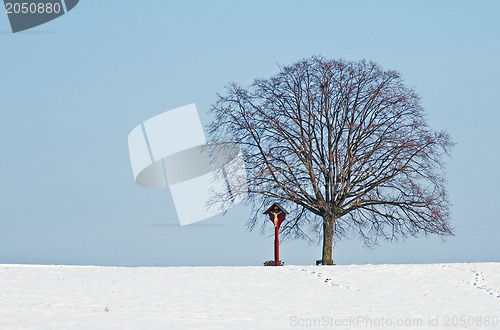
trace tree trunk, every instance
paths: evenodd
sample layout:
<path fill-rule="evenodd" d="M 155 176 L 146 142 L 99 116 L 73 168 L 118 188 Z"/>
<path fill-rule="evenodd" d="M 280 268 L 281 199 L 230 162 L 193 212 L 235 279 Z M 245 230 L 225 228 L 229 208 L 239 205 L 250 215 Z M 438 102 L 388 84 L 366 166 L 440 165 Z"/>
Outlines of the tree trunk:
<path fill-rule="evenodd" d="M 325 216 L 323 219 L 323 240 L 322 263 L 324 265 L 333 265 L 332 254 L 333 229 L 333 225 L 334 219 L 330 216 Z"/>

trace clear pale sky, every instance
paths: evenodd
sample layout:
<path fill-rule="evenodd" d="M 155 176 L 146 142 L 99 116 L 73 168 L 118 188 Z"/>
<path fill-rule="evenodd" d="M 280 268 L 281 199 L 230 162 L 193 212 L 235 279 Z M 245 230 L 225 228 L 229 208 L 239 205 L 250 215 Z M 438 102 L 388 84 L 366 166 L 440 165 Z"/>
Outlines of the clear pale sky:
<path fill-rule="evenodd" d="M 452 221 L 456 234 L 444 243 L 438 238 L 421 238 L 385 243 L 367 250 L 358 239 L 345 240 L 334 247 L 333 258 L 337 264 L 463 262 L 500 261 L 499 171 L 500 111 L 500 1 L 176 1 L 82 0 L 72 11 L 53 21 L 25 32 L 12 34 L 6 13 L 0 13 L 0 153 L 0 263 L 81 264 L 128 266 L 209 265 L 258 265 L 273 258 L 273 240 L 270 221 L 263 236 L 258 229 L 249 233 L 244 225 L 250 216 L 250 208 L 241 206 L 192 226 L 180 227 L 169 191 L 141 188 L 134 183 L 128 152 L 127 137 L 130 131 L 143 121 L 169 109 L 196 102 L 203 124 L 210 123 L 209 107 L 231 80 L 247 86 L 254 78 L 268 77 L 277 72 L 277 64 L 288 64 L 313 55 L 351 60 L 367 59 L 400 72 L 408 85 L 414 87 L 420 95 L 432 129 L 449 131 L 457 145 L 448 161 L 449 191 L 452 203 Z M 280 257 L 287 264 L 312 264 L 321 257 L 321 246 L 298 241 L 283 241 Z"/>

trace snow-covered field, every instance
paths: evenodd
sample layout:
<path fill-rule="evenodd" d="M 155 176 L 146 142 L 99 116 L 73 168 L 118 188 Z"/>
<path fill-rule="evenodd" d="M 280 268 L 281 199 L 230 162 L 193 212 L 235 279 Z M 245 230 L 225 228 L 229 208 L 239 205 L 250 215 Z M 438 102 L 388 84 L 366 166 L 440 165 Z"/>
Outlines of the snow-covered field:
<path fill-rule="evenodd" d="M 156 329 L 217 328 L 237 329 L 316 328 L 370 329 L 377 328 L 410 329 L 500 329 L 500 263 L 470 263 L 462 264 L 388 265 L 304 266 L 265 267 L 175 267 L 151 268 L 75 266 L 0 265 L 0 329 Z"/>

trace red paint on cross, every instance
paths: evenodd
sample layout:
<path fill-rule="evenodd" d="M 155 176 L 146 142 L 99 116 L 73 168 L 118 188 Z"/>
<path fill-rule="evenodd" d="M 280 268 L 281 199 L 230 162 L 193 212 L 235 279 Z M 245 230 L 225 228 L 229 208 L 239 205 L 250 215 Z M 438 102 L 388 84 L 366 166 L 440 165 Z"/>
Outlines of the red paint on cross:
<path fill-rule="evenodd" d="M 270 219 L 273 223 L 275 227 L 275 236 L 274 247 L 275 265 L 280 265 L 279 254 L 279 230 L 281 223 L 285 220 L 287 212 L 282 206 L 277 203 L 275 203 L 265 211 L 264 214 L 268 214 Z"/>

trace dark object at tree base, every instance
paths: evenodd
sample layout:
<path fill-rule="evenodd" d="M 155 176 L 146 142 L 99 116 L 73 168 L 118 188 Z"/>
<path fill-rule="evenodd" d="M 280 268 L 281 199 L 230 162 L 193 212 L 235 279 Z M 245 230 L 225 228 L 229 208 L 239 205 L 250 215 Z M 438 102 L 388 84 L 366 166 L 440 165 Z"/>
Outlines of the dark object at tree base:
<path fill-rule="evenodd" d="M 284 264 L 284 262 L 280 260 L 278 264 L 273 260 L 269 260 L 269 261 L 264 262 L 264 266 L 283 266 Z"/>
<path fill-rule="evenodd" d="M 333 262 L 329 263 L 328 262 L 325 264 L 323 264 L 323 261 L 321 260 L 316 260 L 316 266 L 320 265 L 335 265 Z"/>

